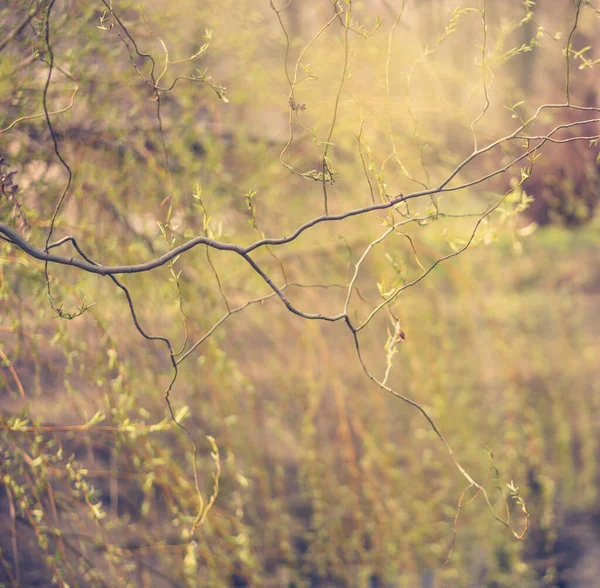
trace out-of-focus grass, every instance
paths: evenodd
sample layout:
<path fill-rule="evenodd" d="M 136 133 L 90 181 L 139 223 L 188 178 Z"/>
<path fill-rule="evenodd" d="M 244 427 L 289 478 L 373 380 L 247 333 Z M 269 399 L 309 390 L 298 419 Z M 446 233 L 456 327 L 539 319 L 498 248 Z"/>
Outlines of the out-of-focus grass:
<path fill-rule="evenodd" d="M 206 431 L 217 439 L 223 462 L 220 498 L 197 539 L 198 577 L 210 584 L 227 583 L 234 572 L 260 585 L 281 578 L 350 585 L 372 576 L 412 586 L 427 570 L 439 568 L 447 552 L 457 500 L 465 484 L 419 413 L 374 387 L 357 366 L 352 341 L 340 326 L 308 323 L 290 315 L 273 299 L 230 319 L 212 341 L 184 363 L 172 400 L 176 408 L 188 403 L 191 417 L 184 422 L 196 436 Z M 512 254 L 509 242 L 475 249 L 443 266 L 426 281 L 402 295 L 395 307 L 408 338 L 395 359 L 389 383 L 428 409 L 462 463 L 486 486 L 500 511 L 502 507 L 485 449 L 493 451 L 504 485 L 513 479 L 530 505 L 533 526 L 555 530 L 568 509 L 593 507 L 597 494 L 598 345 L 596 308 L 598 269 L 594 244 L 596 228 L 591 227 L 574 236 L 555 229 L 539 231 L 525 241 L 522 255 Z M 77 420 L 76 414 L 101 409 L 118 420 L 147 407 L 151 421 L 165 413 L 159 383 L 168 379 L 168 363 L 155 345 L 143 344 L 125 319 L 117 324 L 111 317 L 124 313 L 108 297 L 81 322 L 57 325 L 65 338 L 51 346 L 52 333 L 38 335 L 41 359 L 59 345 L 68 358 L 65 372 L 56 361 L 57 380 L 31 398 L 32 412 L 50 422 Z M 119 494 L 119 508 L 110 524 L 116 534 L 131 516 L 139 517 L 139 541 L 167 533 L 170 509 L 191 510 L 194 498 L 177 463 L 185 465 L 190 448 L 184 436 L 156 433 L 143 444 L 127 440 L 127 434 L 73 434 L 68 446 L 92 443 L 92 454 L 77 450 L 85 464 L 101 462 L 104 442 L 120 465 L 116 470 L 91 468 L 90 479 L 103 490 L 107 510 Z M 485 583 L 537 585 L 530 562 L 525 561 L 523 549 L 493 518 L 479 499 L 460 513 L 456 549 L 443 577 L 459 586 L 477 576 Z M 142 514 L 125 499 L 145 478 L 152 471 L 156 493 L 148 495 L 150 514 Z M 368 361 L 381 370 L 384 340 L 370 328 L 361 341 Z M 206 294 L 187 308 L 193 325 L 207 325 L 217 316 Z M 124 369 L 119 377 L 99 354 L 105 341 L 112 341 Z M 333 291 L 293 292 L 300 307 L 310 308 Z M 169 549 L 157 547 L 163 566 L 182 559 L 185 546 Z M 203 448 L 200 458 L 203 488 L 210 489 L 211 461 Z M 142 314 L 160 306 L 160 294 L 149 287 Z M 345 266 L 330 258 L 324 277 L 339 278 Z M 143 317 L 157 328 L 166 323 L 165 309 Z M 80 384 L 71 394 L 59 384 L 62 374 Z M 17 369 L 25 379 L 29 365 L 27 345 Z M 84 374 L 94 374 L 97 392 Z M 104 318 L 93 324 L 92 313 Z M 102 340 L 100 324 L 107 330 Z"/>

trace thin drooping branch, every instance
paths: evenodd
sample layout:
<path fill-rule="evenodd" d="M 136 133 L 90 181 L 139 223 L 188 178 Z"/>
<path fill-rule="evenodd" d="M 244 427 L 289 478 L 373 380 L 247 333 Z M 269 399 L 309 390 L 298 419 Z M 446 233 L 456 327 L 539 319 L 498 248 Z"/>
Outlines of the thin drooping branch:
<path fill-rule="evenodd" d="M 277 296 L 277 292 L 273 291 L 270 293 L 260 297 L 249 300 L 237 307 L 233 308 L 229 308 L 227 312 L 201 337 L 188 349 L 177 358 L 176 363 L 180 364 L 214 333 L 225 321 L 235 314 L 243 311 L 250 306 L 260 303 L 263 303 Z M 279 289 L 282 292 L 290 287 L 307 288 L 320 288 L 324 289 L 333 288 L 337 288 L 346 289 L 346 286 L 339 284 L 331 284 L 327 285 L 319 284 L 303 284 L 295 282 L 288 282 Z"/>
<path fill-rule="evenodd" d="M 359 328 L 354 326 L 346 313 L 344 318 L 346 325 L 351 332 L 359 362 L 365 374 L 372 381 L 381 389 L 418 410 L 426 420 L 435 434 L 445 447 L 452 461 L 459 472 L 469 483 L 483 493 L 486 502 L 496 520 L 502 524 L 518 539 L 522 539 L 527 534 L 529 515 L 525 509 L 526 518 L 524 528 L 521 533 L 517 532 L 511 524 L 509 518 L 504 519 L 498 515 L 483 485 L 476 482 L 466 469 L 462 466 L 448 442 L 441 432 L 430 414 L 422 405 L 394 389 L 373 375 L 366 364 L 362 354 L 359 338 L 359 331 L 364 328 L 381 308 L 388 305 L 402 291 L 416 284 L 429 274 L 438 264 L 460 254 L 472 245 L 479 227 L 486 218 L 498 209 L 508 194 L 507 192 L 477 220 L 465 245 L 458 250 L 439 259 L 434 263 L 415 280 L 398 289 L 392 296 L 388 298 L 378 307 L 370 315 Z M 374 245 L 388 234 L 386 233 L 370 245 Z"/>
<path fill-rule="evenodd" d="M 170 340 L 166 337 L 147 333 L 140 323 L 136 312 L 134 303 L 128 288 L 114 275 L 109 275 L 109 277 L 118 288 L 122 290 L 126 297 L 129 310 L 136 329 L 147 341 L 157 341 L 163 343 L 167 348 L 171 365 L 173 369 L 171 379 L 165 391 L 165 399 L 170 416 L 172 420 L 189 438 L 193 446 L 193 459 L 192 463 L 196 493 L 201 499 L 201 495 L 197 465 L 198 443 L 196 439 L 189 429 L 176 418 L 171 401 L 170 395 L 173 388 L 178 377 L 179 372 L 178 363 Z M 60 246 L 68 242 L 70 242 L 85 262 L 95 267 L 99 265 L 85 253 L 73 237 L 65 237 L 47 247 L 49 249 Z M 199 508 L 198 516 L 202 515 L 202 508 Z"/>

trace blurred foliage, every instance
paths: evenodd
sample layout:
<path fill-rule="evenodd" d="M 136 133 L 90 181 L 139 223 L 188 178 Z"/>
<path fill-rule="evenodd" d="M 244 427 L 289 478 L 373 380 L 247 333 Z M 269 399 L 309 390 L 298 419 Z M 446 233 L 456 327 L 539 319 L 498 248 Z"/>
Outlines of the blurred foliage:
<path fill-rule="evenodd" d="M 531 530 L 521 542 L 495 520 L 481 495 L 467 485 L 421 413 L 375 386 L 360 367 L 352 337 L 343 324 L 305 320 L 288 312 L 275 296 L 233 314 L 183 360 L 169 397 L 180 428 L 164 404 L 173 369 L 164 345 L 144 339 L 134 326 L 124 293 L 106 278 L 51 265 L 51 296 L 63 315 L 94 304 L 74 320 L 61 320 L 51 306 L 42 265 L 5 242 L 0 243 L 0 581 L 7 585 L 180 586 L 530 586 L 581 585 L 590 568 L 582 554 L 565 556 L 563 530 L 577 513 L 596 513 L 600 409 L 597 298 L 599 288 L 597 194 L 596 146 L 581 141 L 569 153 L 544 150 L 489 182 L 456 192 L 412 200 L 399 208 L 318 225 L 284 247 L 256 250 L 252 256 L 305 312 L 337 313 L 343 307 L 349 282 L 363 251 L 394 222 L 413 220 L 374 247 L 362 266 L 348 312 L 355 325 L 366 320 L 385 294 L 411 283 L 442 257 L 461 250 L 480 222 L 470 250 L 442 264 L 400 295 L 359 333 L 363 358 L 394 390 L 424 406 L 471 477 L 484 484 L 495 510 L 521 530 L 524 516 L 508 485 L 518 486 L 531 514 Z M 323 213 L 325 190 L 332 215 L 438 184 L 474 150 L 510 132 L 542 103 L 565 102 L 565 43 L 576 17 L 572 3 L 490 3 L 340 1 L 274 3 L 245 0 L 210 2 L 60 2 L 8 0 L 0 8 L 0 150 L 18 188 L 12 201 L 1 200 L 2 220 L 29 231 L 31 243 L 44 243 L 57 202 L 70 176 L 70 187 L 54 224 L 54 240 L 74 233 L 88 255 L 104 265 L 145 262 L 198 234 L 237 244 L 289 234 L 302 223 Z M 145 331 L 170 338 L 176 351 L 190 348 L 230 311 L 271 292 L 243 258 L 198 246 L 162 269 L 123 277 Z M 569 64 L 571 101 L 591 108 L 597 67 L 585 41 L 598 32 L 598 9 L 583 1 Z M 523 147 L 509 142 L 459 172 L 455 184 L 468 183 L 507 164 Z M 539 180 L 551 191 L 556 203 L 532 218 L 540 224 L 557 217 L 557 225 L 538 230 L 521 217 Z M 577 119 L 563 109 L 537 121 L 532 136 Z M 46 99 L 61 164 L 44 113 L 43 93 L 53 61 Z M 198 512 L 208 517 L 192 534 Z M 560 227 L 589 222 L 575 233 Z M 573 133 L 593 136 L 592 124 Z M 202 504 L 194 484 L 195 458 Z"/>

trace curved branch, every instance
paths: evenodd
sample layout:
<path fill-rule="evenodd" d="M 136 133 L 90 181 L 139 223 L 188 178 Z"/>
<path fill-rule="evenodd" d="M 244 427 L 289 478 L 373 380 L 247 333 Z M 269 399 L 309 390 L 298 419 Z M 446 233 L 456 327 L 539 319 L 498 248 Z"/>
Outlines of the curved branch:
<path fill-rule="evenodd" d="M 191 249 L 200 244 L 205 244 L 219 250 L 231 250 L 241 255 L 245 252 L 241 246 L 219 242 L 205 237 L 197 237 L 157 258 L 141 264 L 112 266 L 104 266 L 90 263 L 81 259 L 48 253 L 47 251 L 34 247 L 13 229 L 5 223 L 0 223 L 0 234 L 4 234 L 10 241 L 32 257 L 42 261 L 75 267 L 87 272 L 105 276 L 106 275 L 128 274 L 146 272 L 166 264 L 180 254 Z M 48 249 L 68 241 L 67 237 L 54 244 L 49 245 Z"/>
<path fill-rule="evenodd" d="M 0 223 L 0 234 L 31 256 L 42 261 L 75 267 L 88 272 L 100 275 L 109 275 L 139 273 L 149 271 L 165 264 L 179 255 L 199 245 L 203 244 L 218 250 L 234 252 L 243 257 L 256 270 L 255 264 L 247 254 L 263 246 L 282 245 L 293 241 L 310 228 L 324 222 L 332 222 L 375 211 L 388 209 L 408 200 L 437 193 L 460 190 L 480 183 L 507 170 L 539 148 L 560 130 L 578 125 L 597 123 L 600 119 L 596 118 L 560 125 L 554 128 L 545 135 L 530 137 L 541 142 L 529 149 L 506 165 L 478 179 L 451 188 L 447 186 L 458 173 L 477 157 L 508 141 L 527 138 L 520 134 L 528 124 L 536 119 L 544 108 L 565 108 L 593 112 L 600 112 L 600 108 L 575 106 L 563 104 L 547 104 L 539 107 L 534 116 L 509 134 L 472 153 L 450 172 L 447 176 L 437 187 L 408 194 L 400 194 L 386 202 L 350 210 L 336 215 L 323 215 L 312 219 L 301 225 L 290 236 L 279 238 L 263 238 L 245 247 L 200 236 L 194 238 L 159 257 L 144 263 L 128 265 L 110 266 L 96 265 L 80 259 L 52 254 L 48 252 L 52 247 L 48 245 L 43 250 L 34 247 L 6 223 Z M 275 286 L 265 279 L 274 292 L 278 292 Z M 334 318 L 339 321 L 343 314 Z M 261 269 L 260 276 L 265 278 Z M 285 296 L 281 299 L 286 303 Z M 572 137 L 568 141 L 577 139 Z"/>

